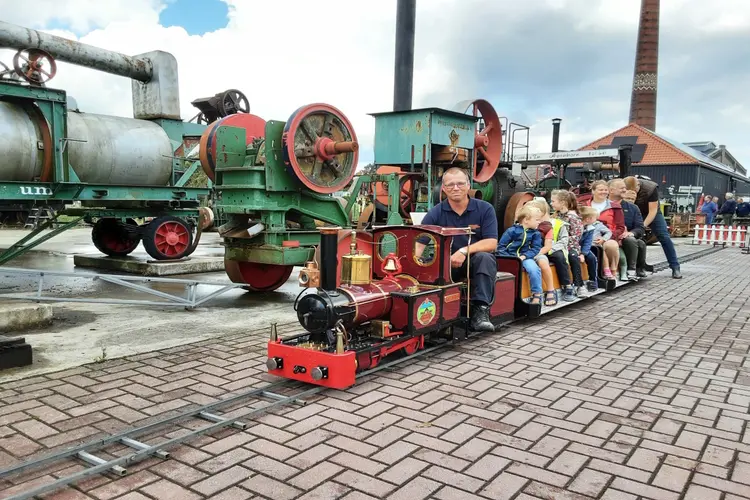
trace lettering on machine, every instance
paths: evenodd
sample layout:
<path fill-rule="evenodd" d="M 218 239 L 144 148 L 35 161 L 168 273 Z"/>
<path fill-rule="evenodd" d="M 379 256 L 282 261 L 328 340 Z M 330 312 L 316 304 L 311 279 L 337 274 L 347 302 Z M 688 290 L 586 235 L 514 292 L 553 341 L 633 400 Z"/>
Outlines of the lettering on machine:
<path fill-rule="evenodd" d="M 36 196 L 52 196 L 53 194 L 52 189 L 45 186 L 21 186 L 19 187 L 21 195 Z"/>

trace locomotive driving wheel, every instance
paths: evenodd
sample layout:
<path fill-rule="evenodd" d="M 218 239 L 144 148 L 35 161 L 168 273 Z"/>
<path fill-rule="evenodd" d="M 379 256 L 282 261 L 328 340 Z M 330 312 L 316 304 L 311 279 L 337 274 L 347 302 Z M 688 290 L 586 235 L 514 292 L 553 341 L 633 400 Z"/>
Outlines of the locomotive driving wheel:
<path fill-rule="evenodd" d="M 497 113 L 492 105 L 484 99 L 479 99 L 472 101 L 464 101 L 458 104 L 456 108 L 465 113 L 471 106 L 473 115 L 481 117 L 484 126 L 478 125 L 475 135 L 476 164 L 473 173 L 473 181 L 481 183 L 489 181 L 493 176 L 499 165 L 502 153 L 502 126 Z"/>
<path fill-rule="evenodd" d="M 31 48 L 32 49 L 19 50 L 15 55 L 13 59 L 14 69 L 16 73 L 27 81 L 33 84 L 42 85 L 52 79 L 56 73 L 56 64 L 52 56 L 43 50 Z M 49 68 L 45 70 L 45 66 Z"/>
<path fill-rule="evenodd" d="M 174 260 L 179 259 L 185 256 L 191 248 L 193 241 L 193 233 L 192 229 L 187 222 L 179 218 L 171 216 L 161 216 L 150 222 L 146 228 L 143 237 L 143 245 L 149 255 L 157 260 Z"/>
<path fill-rule="evenodd" d="M 274 291 L 286 283 L 291 275 L 294 266 L 278 265 L 249 262 L 243 262 L 225 259 L 225 271 L 232 282 L 248 284 L 247 289 L 251 291 L 264 292 Z"/>
<path fill-rule="evenodd" d="M 135 220 L 128 218 L 124 225 L 120 220 L 113 218 L 100 218 L 94 225 L 92 232 L 92 241 L 97 249 L 106 255 L 114 257 L 125 256 L 133 252 L 137 247 L 142 239 L 138 229 L 138 225 Z"/>
<path fill-rule="evenodd" d="M 291 173 L 305 186 L 316 193 L 329 194 L 340 190 L 347 186 L 354 176 L 358 158 L 358 141 L 352 125 L 343 113 L 334 107 L 326 104 L 314 104 L 298 108 L 286 123 L 282 139 L 282 149 L 284 161 Z"/>

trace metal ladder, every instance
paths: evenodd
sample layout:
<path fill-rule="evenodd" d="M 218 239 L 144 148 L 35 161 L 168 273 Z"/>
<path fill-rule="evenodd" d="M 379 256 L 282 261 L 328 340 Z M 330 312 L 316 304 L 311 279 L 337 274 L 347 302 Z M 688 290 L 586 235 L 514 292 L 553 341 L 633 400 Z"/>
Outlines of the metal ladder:
<path fill-rule="evenodd" d="M 34 206 L 31 211 L 30 215 L 28 216 L 23 228 L 37 229 L 41 220 L 49 222 L 51 227 L 56 228 L 58 224 L 56 220 L 56 215 L 53 209 L 48 206 Z"/>

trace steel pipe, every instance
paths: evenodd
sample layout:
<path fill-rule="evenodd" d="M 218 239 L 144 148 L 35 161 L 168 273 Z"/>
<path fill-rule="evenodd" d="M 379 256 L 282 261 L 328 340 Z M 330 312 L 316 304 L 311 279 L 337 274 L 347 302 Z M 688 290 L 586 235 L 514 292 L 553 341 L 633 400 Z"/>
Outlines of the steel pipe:
<path fill-rule="evenodd" d="M 147 82 L 151 80 L 153 72 L 152 64 L 149 60 L 130 57 L 120 53 L 104 49 L 26 28 L 9 23 L 0 21 L 0 47 L 4 48 L 23 49 L 35 48 L 43 50 L 52 55 L 55 59 L 143 82 Z"/>

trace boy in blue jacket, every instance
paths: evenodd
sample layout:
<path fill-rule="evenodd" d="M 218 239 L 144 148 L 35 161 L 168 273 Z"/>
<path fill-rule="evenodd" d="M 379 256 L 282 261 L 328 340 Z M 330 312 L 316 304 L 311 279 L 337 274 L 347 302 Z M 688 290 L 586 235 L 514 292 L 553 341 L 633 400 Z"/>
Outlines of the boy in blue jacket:
<path fill-rule="evenodd" d="M 517 223 L 506 230 L 500 240 L 496 251 L 497 255 L 520 257 L 523 267 L 529 276 L 530 286 L 532 294 L 531 304 L 541 304 L 542 294 L 542 279 L 541 270 L 533 258 L 540 253 L 542 246 L 542 238 L 537 229 L 541 219 L 541 212 L 538 208 L 531 206 L 524 206 L 517 216 Z"/>

